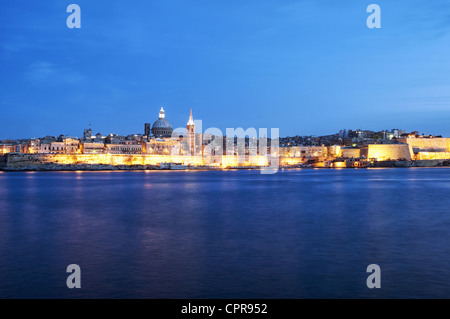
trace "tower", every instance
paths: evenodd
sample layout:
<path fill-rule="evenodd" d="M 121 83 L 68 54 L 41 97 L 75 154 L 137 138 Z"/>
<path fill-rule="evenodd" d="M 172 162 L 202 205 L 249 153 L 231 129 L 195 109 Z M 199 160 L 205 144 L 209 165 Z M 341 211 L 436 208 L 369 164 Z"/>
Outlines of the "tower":
<path fill-rule="evenodd" d="M 196 148 L 195 141 L 195 125 L 192 114 L 192 109 L 190 109 L 190 114 L 189 119 L 187 123 L 187 136 L 189 155 L 195 155 L 195 146 Z"/>
<path fill-rule="evenodd" d="M 144 126 L 144 135 L 149 136 L 150 136 L 151 132 L 151 127 L 150 123 L 145 123 Z"/>
<path fill-rule="evenodd" d="M 91 123 L 89 123 L 89 129 L 85 129 L 83 133 L 83 137 L 84 139 L 88 139 L 92 137 L 92 132 Z"/>

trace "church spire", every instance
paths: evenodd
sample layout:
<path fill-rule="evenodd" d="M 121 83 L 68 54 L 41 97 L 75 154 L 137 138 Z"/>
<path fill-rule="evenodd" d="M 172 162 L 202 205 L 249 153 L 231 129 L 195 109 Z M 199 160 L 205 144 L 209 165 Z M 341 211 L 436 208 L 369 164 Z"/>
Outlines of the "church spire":
<path fill-rule="evenodd" d="M 192 109 L 190 109 L 190 113 L 189 120 L 187 124 L 187 136 L 188 150 L 188 154 L 194 156 L 192 155 L 197 155 L 195 154 L 196 148 L 196 142 L 195 125 L 192 114 Z"/>
<path fill-rule="evenodd" d="M 190 113 L 189 120 L 187 124 L 188 125 L 194 125 L 194 122 L 192 114 L 192 109 L 190 109 Z"/>

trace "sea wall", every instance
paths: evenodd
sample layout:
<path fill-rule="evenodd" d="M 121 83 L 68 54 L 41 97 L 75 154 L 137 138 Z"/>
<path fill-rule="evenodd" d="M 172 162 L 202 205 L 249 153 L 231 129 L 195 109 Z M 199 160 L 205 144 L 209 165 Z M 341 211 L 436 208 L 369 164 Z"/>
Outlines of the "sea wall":
<path fill-rule="evenodd" d="M 427 167 L 446 166 L 450 166 L 450 161 L 448 160 L 444 160 L 440 159 L 442 160 L 417 160 L 413 161 L 413 166 L 418 167 Z"/>
<path fill-rule="evenodd" d="M 411 146 L 415 154 L 419 151 L 438 152 L 450 152 L 450 138 L 407 138 L 405 139 L 399 139 L 400 142 L 405 143 Z"/>
<path fill-rule="evenodd" d="M 361 148 L 361 156 L 365 156 L 365 157 L 370 159 L 374 158 L 378 161 L 395 160 L 411 160 L 413 156 L 412 150 L 410 145 L 406 144 L 369 144 L 371 145 L 366 145 Z"/>
<path fill-rule="evenodd" d="M 299 157 L 288 157 L 280 156 L 279 162 L 281 166 L 290 165 L 297 165 L 305 163 L 307 160 L 303 158 Z"/>
<path fill-rule="evenodd" d="M 7 167 L 19 167 L 31 165 L 37 166 L 50 164 L 73 165 L 111 165 L 115 166 L 122 165 L 158 165 L 162 162 L 171 162 L 187 164 L 201 164 L 202 162 L 201 157 L 187 156 L 178 156 L 144 155 L 112 154 L 7 154 Z"/>
<path fill-rule="evenodd" d="M 177 163 L 185 165 L 202 165 L 215 163 L 224 167 L 231 166 L 247 165 L 264 166 L 268 165 L 267 157 L 263 156 L 216 156 L 210 157 L 175 155 L 150 155 L 144 154 L 140 155 L 122 154 L 8 154 L 4 156 L 3 168 L 12 169 L 22 169 L 24 168 L 37 169 L 58 165 L 62 167 L 74 167 L 78 166 L 82 168 L 94 165 L 99 166 L 99 165 L 115 167 L 120 166 L 133 166 L 137 167 L 154 166 L 158 166 L 162 163 Z"/>
<path fill-rule="evenodd" d="M 420 151 L 415 155 L 415 159 L 418 160 L 446 160 L 450 159 L 450 152 L 436 152 Z"/>
<path fill-rule="evenodd" d="M 0 156 L 0 168 L 6 167 L 7 165 L 7 161 L 6 163 L 7 158 L 4 154 L 3 156 Z"/>
<path fill-rule="evenodd" d="M 341 157 L 346 158 L 357 158 L 361 157 L 361 150 L 357 148 L 342 148 L 341 151 Z"/>
<path fill-rule="evenodd" d="M 304 157 L 302 158 L 310 157 L 308 158 L 315 157 L 324 156 L 324 157 L 328 156 L 329 149 L 328 147 L 320 146 L 290 146 L 288 147 L 279 147 L 279 155 L 283 157 Z M 337 150 L 332 150 L 335 151 Z"/>

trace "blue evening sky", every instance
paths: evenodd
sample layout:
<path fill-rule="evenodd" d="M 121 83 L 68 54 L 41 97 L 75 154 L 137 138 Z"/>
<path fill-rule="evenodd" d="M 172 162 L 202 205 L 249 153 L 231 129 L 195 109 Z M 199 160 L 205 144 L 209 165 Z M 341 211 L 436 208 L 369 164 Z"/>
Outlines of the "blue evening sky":
<path fill-rule="evenodd" d="M 0 139 L 37 137 L 64 134 L 79 137 L 91 121 L 94 132 L 126 134 L 143 133 L 144 123 L 156 121 L 161 105 L 165 108 L 167 118 L 175 128 L 186 125 L 191 107 L 195 118 L 203 120 L 203 128 L 218 127 L 224 131 L 228 127 L 280 128 L 280 136 L 333 134 L 344 128 L 379 130 L 397 128 L 450 136 L 450 2 L 446 0 L 421 1 L 303 0 L 294 1 L 270 0 L 179 0 L 157 1 L 43 0 L 39 1 L 3 0 L 0 5 Z M 81 29 L 69 29 L 66 25 L 66 7 L 74 2 L 81 7 Z M 371 2 L 381 6 L 381 29 L 368 29 L 366 8 Z"/>

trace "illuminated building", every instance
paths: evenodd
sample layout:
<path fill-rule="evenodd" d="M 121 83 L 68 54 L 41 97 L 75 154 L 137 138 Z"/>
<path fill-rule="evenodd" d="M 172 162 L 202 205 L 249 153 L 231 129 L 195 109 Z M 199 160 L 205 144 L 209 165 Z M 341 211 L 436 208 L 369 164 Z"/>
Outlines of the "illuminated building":
<path fill-rule="evenodd" d="M 173 150 L 179 143 L 179 139 L 167 138 L 152 138 L 147 141 L 144 141 L 142 145 L 142 150 L 144 154 L 165 155 L 171 154 L 175 154 L 179 155 L 180 151 L 177 152 Z"/>
<path fill-rule="evenodd" d="M 411 147 L 406 144 L 372 144 L 361 146 L 360 151 L 361 157 L 369 159 L 374 159 L 378 161 L 386 161 L 390 160 L 394 161 L 403 160 L 407 160 L 407 161 L 411 160 Z"/>
<path fill-rule="evenodd" d="M 103 143 L 95 143 L 83 142 L 85 143 L 81 143 L 81 152 L 84 154 L 101 154 L 105 153 L 105 144 Z"/>
<path fill-rule="evenodd" d="M 14 145 L 0 145 L 0 155 L 2 155 L 15 152 L 16 150 L 16 146 Z"/>
<path fill-rule="evenodd" d="M 84 139 L 88 139 L 92 138 L 92 131 L 91 124 L 89 124 L 89 129 L 85 129 L 83 133 L 83 137 Z"/>
<path fill-rule="evenodd" d="M 122 144 L 105 144 L 105 153 L 110 154 L 141 154 L 143 149 L 142 145 L 136 143 L 132 141 L 128 141 Z"/>
<path fill-rule="evenodd" d="M 195 124 L 193 120 L 192 111 L 192 109 L 191 108 L 189 119 L 187 125 L 187 133 L 188 149 L 189 155 L 195 155 L 196 144 L 195 141 Z"/>
<path fill-rule="evenodd" d="M 173 130 L 171 125 L 167 120 L 165 117 L 165 112 L 162 106 L 161 108 L 158 120 L 156 120 L 153 124 L 152 129 L 152 133 L 154 137 L 171 137 L 172 135 Z"/>
<path fill-rule="evenodd" d="M 50 149 L 49 153 L 56 153 L 61 154 L 65 153 L 65 143 L 63 142 L 52 142 L 50 145 Z"/>

